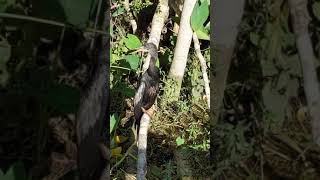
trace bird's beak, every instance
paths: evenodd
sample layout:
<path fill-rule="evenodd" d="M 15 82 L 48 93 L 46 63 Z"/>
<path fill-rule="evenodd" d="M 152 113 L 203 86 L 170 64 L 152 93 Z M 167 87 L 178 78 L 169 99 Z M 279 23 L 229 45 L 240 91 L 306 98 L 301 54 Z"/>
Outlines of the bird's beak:
<path fill-rule="evenodd" d="M 131 52 L 131 53 L 142 52 L 146 52 L 146 49 L 142 46 L 138 48 Z"/>

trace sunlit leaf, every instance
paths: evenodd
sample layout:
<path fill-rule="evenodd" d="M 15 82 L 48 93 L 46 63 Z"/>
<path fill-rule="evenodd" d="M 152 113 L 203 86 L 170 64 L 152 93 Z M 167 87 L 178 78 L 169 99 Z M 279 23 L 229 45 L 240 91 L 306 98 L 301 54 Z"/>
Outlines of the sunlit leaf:
<path fill-rule="evenodd" d="M 115 114 L 113 114 L 110 118 L 110 134 L 115 130 L 117 125 L 120 120 L 120 118 Z"/>
<path fill-rule="evenodd" d="M 199 29 L 196 31 L 195 31 L 198 37 L 198 39 L 206 40 L 210 40 L 210 37 L 208 33 L 205 28 L 201 28 Z"/>
<path fill-rule="evenodd" d="M 203 25 L 208 18 L 209 16 L 209 6 L 207 1 L 203 1 L 200 6 L 197 2 L 193 10 L 191 17 L 191 26 L 193 30 L 193 31 L 197 31 L 199 29 L 203 27 Z"/>
<path fill-rule="evenodd" d="M 125 8 L 123 7 L 119 7 L 119 9 L 118 7 L 116 11 L 112 13 L 112 17 L 115 17 L 120 15 L 124 13 L 125 12 Z"/>
<path fill-rule="evenodd" d="M 122 151 L 122 147 L 117 147 L 111 150 L 111 155 L 112 157 L 116 157 L 120 155 Z"/>
<path fill-rule="evenodd" d="M 185 142 L 185 140 L 183 138 L 179 137 L 176 139 L 176 142 L 177 146 L 183 145 Z"/>
<path fill-rule="evenodd" d="M 136 36 L 132 34 L 128 34 L 126 38 L 124 38 L 124 42 L 127 48 L 132 49 L 134 49 L 140 47 L 142 44 L 137 36 Z"/>
<path fill-rule="evenodd" d="M 139 67 L 140 62 L 140 58 L 138 56 L 134 55 L 127 55 L 126 57 L 125 55 L 125 60 L 130 64 L 130 68 L 133 70 L 137 70 Z"/>
<path fill-rule="evenodd" d="M 127 139 L 128 141 L 128 137 L 124 136 L 119 135 L 121 136 L 115 136 L 115 142 L 118 144 L 120 144 L 126 141 Z"/>

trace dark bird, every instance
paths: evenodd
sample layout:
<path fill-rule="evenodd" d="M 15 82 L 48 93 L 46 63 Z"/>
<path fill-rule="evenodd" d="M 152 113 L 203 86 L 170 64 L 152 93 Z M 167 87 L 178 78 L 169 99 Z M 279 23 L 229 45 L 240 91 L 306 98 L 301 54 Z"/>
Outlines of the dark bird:
<path fill-rule="evenodd" d="M 79 180 L 96 180 L 103 176 L 107 175 L 109 163 L 102 154 L 101 147 L 101 142 L 109 143 L 109 138 L 104 137 L 103 133 L 106 129 L 108 123 L 109 111 L 109 93 L 108 89 L 109 71 L 108 67 L 110 58 L 109 53 L 110 44 L 108 36 L 99 36 L 96 40 L 94 51 L 92 58 L 94 61 L 94 68 L 91 76 L 83 90 L 77 117 L 77 123 L 76 130 L 77 134 L 78 156 L 78 164 Z M 106 10 L 105 13 L 103 26 L 103 30 L 107 31 L 108 26 L 107 26 L 110 21 L 109 14 L 109 10 Z"/>
<path fill-rule="evenodd" d="M 156 61 L 158 57 L 158 53 L 156 44 L 151 43 L 146 43 L 146 44 L 136 51 L 148 52 L 150 57 L 150 60 L 148 68 L 141 77 L 140 84 L 134 99 L 134 114 L 136 122 L 137 128 L 139 130 L 140 120 L 144 112 L 148 113 L 147 110 L 151 108 L 155 101 L 159 92 L 159 87 L 160 73 L 158 67 L 156 67 Z"/>

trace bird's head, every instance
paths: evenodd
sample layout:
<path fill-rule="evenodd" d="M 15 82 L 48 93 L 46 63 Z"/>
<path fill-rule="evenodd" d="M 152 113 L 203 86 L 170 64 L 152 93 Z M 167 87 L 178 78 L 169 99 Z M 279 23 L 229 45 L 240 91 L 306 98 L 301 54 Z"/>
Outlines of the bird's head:
<path fill-rule="evenodd" d="M 147 43 L 145 44 L 139 48 L 134 51 L 135 52 L 146 52 L 150 54 L 150 56 L 154 58 L 155 59 L 157 59 L 158 55 L 158 53 L 157 46 L 153 43 Z"/>

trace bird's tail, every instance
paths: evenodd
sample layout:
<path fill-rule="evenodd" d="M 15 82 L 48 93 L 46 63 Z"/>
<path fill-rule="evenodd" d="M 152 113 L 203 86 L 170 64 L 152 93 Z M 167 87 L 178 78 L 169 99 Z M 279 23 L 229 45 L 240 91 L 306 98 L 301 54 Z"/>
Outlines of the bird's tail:
<path fill-rule="evenodd" d="M 137 133 L 139 133 L 140 121 L 143 114 L 142 107 L 141 103 L 139 103 L 135 105 L 134 108 L 135 125 L 136 129 L 137 129 Z"/>

